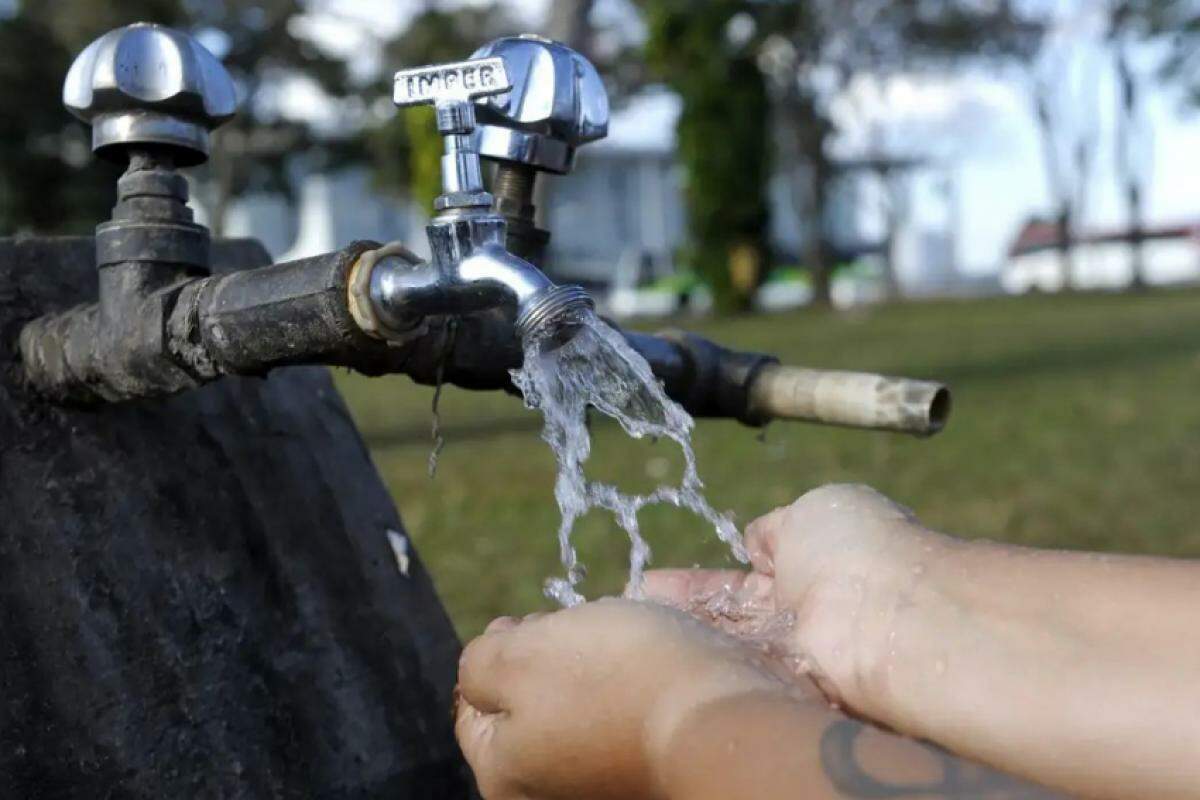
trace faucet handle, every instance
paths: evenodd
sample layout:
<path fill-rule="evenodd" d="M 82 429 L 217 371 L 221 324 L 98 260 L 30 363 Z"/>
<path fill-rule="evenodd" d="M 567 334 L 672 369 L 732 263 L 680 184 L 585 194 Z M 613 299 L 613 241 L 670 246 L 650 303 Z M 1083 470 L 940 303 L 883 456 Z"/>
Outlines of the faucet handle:
<path fill-rule="evenodd" d="M 470 138 L 475 126 L 474 99 L 509 91 L 511 87 L 503 59 L 492 57 L 400 70 L 394 76 L 394 102 L 399 107 L 435 105 L 438 132 L 445 138 L 445 152 L 441 161 L 443 193 L 435 202 L 436 210 L 491 206 L 492 196 L 484 191 L 480 159 Z"/>
<path fill-rule="evenodd" d="M 63 104 L 72 114 L 92 126 L 93 150 L 102 157 L 123 161 L 131 147 L 153 144 L 171 149 L 179 166 L 201 164 L 208 156 L 209 131 L 231 118 L 236 110 L 236 94 L 232 80 L 220 62 L 194 38 L 182 32 L 156 24 L 136 23 L 104 33 L 80 53 L 68 71 L 63 88 Z"/>
<path fill-rule="evenodd" d="M 466 106 L 468 113 L 438 114 L 438 131 L 444 135 L 470 133 L 475 125 L 471 100 L 508 91 L 511 87 L 503 59 L 492 57 L 443 64 L 418 67 L 398 71 L 394 78 L 394 103 L 399 107 L 431 104 L 439 109 Z"/>
<path fill-rule="evenodd" d="M 503 58 L 515 88 L 501 96 L 489 97 L 478 104 L 477 112 L 481 123 L 476 134 L 478 148 L 482 157 L 505 163 L 521 165 L 540 171 L 563 174 L 571 170 L 575 153 L 580 146 L 604 137 L 608 130 L 609 108 L 606 89 L 594 65 L 581 54 L 563 44 L 531 34 L 496 39 L 476 51 L 473 57 L 498 57 Z"/>

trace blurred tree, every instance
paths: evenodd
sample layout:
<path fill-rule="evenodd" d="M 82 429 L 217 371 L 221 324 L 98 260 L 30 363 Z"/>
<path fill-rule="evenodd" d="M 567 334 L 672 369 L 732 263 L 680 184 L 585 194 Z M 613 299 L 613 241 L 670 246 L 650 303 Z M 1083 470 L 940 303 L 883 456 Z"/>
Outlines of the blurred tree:
<path fill-rule="evenodd" d="M 826 204 L 833 172 L 828 153 L 829 140 L 836 130 L 828 106 L 854 76 L 864 74 L 885 78 L 896 71 L 926 69 L 961 60 L 995 60 L 1029 53 L 1036 41 L 1036 31 L 1011 6 L 1008 0 L 980 4 L 971 0 L 936 0 L 920 3 L 883 0 L 811 0 L 805 3 L 762 3 L 759 12 L 760 26 L 764 29 L 763 60 L 773 78 L 778 111 L 783 130 L 781 154 L 784 159 L 805 164 L 800 195 L 807 198 L 805 209 L 808 250 L 806 255 L 813 272 L 814 297 L 818 303 L 829 303 L 833 262 L 828 244 Z"/>
<path fill-rule="evenodd" d="M 251 191 L 276 192 L 294 200 L 294 190 L 288 172 L 288 161 L 298 152 L 313 160 L 362 158 L 348 132 L 324 129 L 319 121 L 288 119 L 268 96 L 290 79 L 308 80 L 335 104 L 352 90 L 344 61 L 324 53 L 316 44 L 298 33 L 297 20 L 311 5 L 303 0 L 181 0 L 192 29 L 209 33 L 223 44 L 223 52 L 217 53 L 235 81 L 241 103 L 240 113 L 216 132 L 208 167 L 210 225 L 215 236 L 223 233 L 229 205 L 234 198 Z"/>
<path fill-rule="evenodd" d="M 794 182 L 793 196 L 804 220 L 807 264 L 812 271 L 815 302 L 828 304 L 833 263 L 825 223 L 829 191 L 835 175 L 827 147 L 836 129 L 829 105 L 855 74 L 882 75 L 901 68 L 919 68 L 953 59 L 990 59 L 1028 53 L 1036 40 L 1034 28 L 1011 8 L 1008 0 L 986 3 L 969 0 L 936 0 L 920 3 L 885 0 L 810 0 L 806 2 L 641 0 L 650 33 L 646 56 L 662 78 L 683 95 L 685 111 L 680 121 L 680 148 L 688 178 L 689 211 L 699 207 L 701 214 L 691 220 L 693 241 L 703 250 L 710 237 L 726 236 L 726 249 L 734 239 L 754 240 L 761 253 L 766 227 L 764 191 L 769 173 L 766 122 L 768 106 L 759 93 L 769 90 L 775 112 L 779 163 L 786 164 Z"/>
<path fill-rule="evenodd" d="M 1146 123 L 1143 113 L 1141 95 L 1143 77 L 1135 64 L 1132 52 L 1138 41 L 1149 37 L 1153 27 L 1152 17 L 1160 7 L 1175 4 L 1156 0 L 1118 0 L 1110 6 L 1107 37 L 1111 49 L 1117 81 L 1116 94 L 1116 171 L 1119 191 L 1125 201 L 1128 226 L 1132 288 L 1139 289 L 1146 287 L 1144 248 L 1144 201 L 1153 146 L 1153 131 Z"/>
<path fill-rule="evenodd" d="M 652 75 L 668 83 L 682 97 L 683 107 L 677 126 L 678 157 L 686 173 L 684 190 L 689 229 L 688 261 L 710 286 L 718 309 L 735 310 L 747 308 L 760 281 L 767 253 L 768 205 L 766 194 L 770 166 L 767 89 L 751 39 L 729 31 L 732 21 L 745 14 L 748 4 L 739 0 L 712 0 L 702 3 L 656 0 L 641 3 L 648 29 L 646 57 Z"/>
<path fill-rule="evenodd" d="M 568 45 L 586 56 L 591 56 L 591 29 L 589 18 L 594 4 L 594 0 L 556 0 L 547 12 L 547 20 L 543 30 L 545 36 Z"/>
<path fill-rule="evenodd" d="M 215 135 L 207 174 L 211 177 L 210 219 L 214 233 L 220 235 L 230 199 L 252 189 L 271 189 L 291 194 L 285 168 L 289 156 L 302 149 L 354 156 L 343 143 L 345 136 L 323 134 L 307 122 L 287 120 L 262 99 L 263 89 L 295 76 L 304 76 L 334 98 L 347 91 L 345 64 L 324 54 L 296 32 L 295 19 L 307 9 L 302 0 L 123 0 L 118 4 L 82 0 L 21 1 L 7 18 L 0 19 L 0 78 L 10 89 L 9 107 L 23 110 L 0 121 L 0 229 L 85 232 L 106 215 L 115 191 L 114 171 L 91 158 L 86 131 L 60 107 L 61 83 L 74 56 L 93 39 L 109 29 L 135 21 L 159 22 L 207 35 L 206 42 L 224 45 L 218 53 L 237 83 L 242 103 L 240 114 Z"/>
<path fill-rule="evenodd" d="M 1055 205 L 1054 219 L 1063 286 L 1070 289 L 1075 279 L 1074 251 L 1077 225 L 1084 213 L 1099 136 L 1102 59 L 1111 58 L 1114 79 L 1115 133 L 1114 169 L 1120 195 L 1125 205 L 1133 288 L 1145 286 L 1144 239 L 1144 205 L 1153 151 L 1153 132 L 1143 116 L 1142 89 L 1150 74 L 1142 45 L 1154 39 L 1185 40 L 1189 25 L 1200 31 L 1197 6 L 1190 0 L 1104 0 L 1094 3 L 1075 3 L 1047 8 L 1040 25 L 1044 35 L 1037 57 L 1028 61 L 1032 80 L 1032 95 L 1050 191 Z M 1192 54 L 1185 48 L 1167 61 L 1166 78 L 1182 78 Z"/>
<path fill-rule="evenodd" d="M 1128 0 L 1130 23 L 1137 31 L 1147 38 L 1154 38 L 1166 45 L 1167 55 L 1159 70 L 1161 76 L 1173 82 L 1182 88 L 1191 105 L 1200 106 L 1200 5 L 1194 0 Z"/>
<path fill-rule="evenodd" d="M 1056 36 L 1054 29 L 1059 26 L 1050 22 L 1046 26 L 1047 36 L 1038 56 L 1030 60 L 1031 92 L 1049 193 L 1051 197 L 1062 288 L 1069 291 L 1076 281 L 1075 259 L 1076 227 L 1085 210 L 1099 138 L 1099 100 L 1098 65 L 1091 63 L 1090 55 L 1076 38 Z"/>
<path fill-rule="evenodd" d="M 516 32 L 512 23 L 496 5 L 442 10 L 433 2 L 427 2 L 424 10 L 415 17 L 405 31 L 385 46 L 386 67 L 374 90 L 386 102 L 392 97 L 392 74 L 397 68 L 465 59 L 479 46 L 490 39 Z M 441 192 L 440 161 L 443 150 L 442 141 L 436 130 L 432 109 L 428 107 L 417 107 L 404 110 L 365 132 L 366 143 L 376 170 L 377 184 L 384 190 L 410 198 L 428 213 L 432 208 L 433 199 Z"/>
<path fill-rule="evenodd" d="M 1159 63 L 1158 77 L 1179 86 L 1193 103 L 1200 104 L 1200 6 L 1191 0 L 1113 0 L 1106 6 L 1107 26 L 1106 39 L 1111 51 L 1116 79 L 1116 172 L 1119 191 L 1125 203 L 1128 222 L 1132 288 L 1139 289 L 1146 286 L 1144 245 L 1145 231 L 1145 200 L 1152 171 L 1154 131 L 1145 118 L 1142 95 L 1145 83 L 1153 77 L 1154 67 L 1147 68 L 1146 59 L 1137 57 L 1147 43 L 1166 44 L 1167 58 Z"/>

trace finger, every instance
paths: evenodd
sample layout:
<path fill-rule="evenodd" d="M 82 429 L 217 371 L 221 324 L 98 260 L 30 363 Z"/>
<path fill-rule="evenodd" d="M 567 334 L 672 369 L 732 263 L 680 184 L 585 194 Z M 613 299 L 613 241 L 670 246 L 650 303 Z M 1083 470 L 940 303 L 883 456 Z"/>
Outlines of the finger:
<path fill-rule="evenodd" d="M 547 612 L 533 612 L 524 616 L 521 621 L 521 624 L 525 624 L 535 622 L 540 619 L 547 616 Z"/>
<path fill-rule="evenodd" d="M 455 735 L 463 754 L 469 765 L 484 796 L 489 798 L 502 796 L 498 790 L 501 761 L 497 754 L 497 734 L 501 717 L 497 714 L 488 714 L 473 706 L 460 694 L 457 698 L 455 712 Z"/>
<path fill-rule="evenodd" d="M 706 616 L 735 612 L 739 615 L 760 612 L 769 612 L 775 609 L 774 582 L 771 577 L 758 573 L 733 570 L 653 570 L 646 573 L 646 594 L 648 599 L 691 611 L 703 608 Z"/>
<path fill-rule="evenodd" d="M 643 591 L 646 598 L 661 603 L 678 607 L 683 607 L 708 598 L 720 591 L 737 592 L 748 573 L 738 570 L 683 569 L 658 569 L 647 571 L 644 575 Z"/>
<path fill-rule="evenodd" d="M 780 507 L 756 519 L 747 525 L 744 536 L 752 567 L 755 571 L 767 575 L 774 575 L 774 560 L 779 538 L 785 527 L 786 518 L 789 507 Z"/>
<path fill-rule="evenodd" d="M 491 621 L 485 629 L 485 633 L 493 633 L 508 630 L 517 626 L 520 622 L 512 616 L 501 616 Z"/>
<path fill-rule="evenodd" d="M 516 625 L 515 619 L 507 629 L 483 634 L 470 642 L 463 650 L 459 663 L 459 686 L 462 697 L 471 705 L 484 713 L 495 713 L 509 709 L 506 702 L 514 675 L 510 650 L 512 636 Z"/>

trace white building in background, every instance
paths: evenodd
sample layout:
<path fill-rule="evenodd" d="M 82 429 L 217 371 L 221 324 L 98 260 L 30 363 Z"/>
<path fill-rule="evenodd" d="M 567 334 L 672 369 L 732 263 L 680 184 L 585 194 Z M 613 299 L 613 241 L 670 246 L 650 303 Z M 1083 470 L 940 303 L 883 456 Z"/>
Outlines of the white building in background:
<path fill-rule="evenodd" d="M 277 261 L 307 257 L 339 248 L 356 239 L 367 239 L 385 242 L 398 240 L 424 246 L 422 229 L 425 217 L 409 204 L 380 192 L 373 186 L 371 171 L 365 167 L 355 167 L 331 172 L 301 172 L 295 205 L 279 194 L 252 194 L 238 199 L 230 206 L 225 223 L 225 235 L 232 237 L 251 237 L 259 239 Z M 199 221 L 208 225 L 207 213 L 200 202 L 197 215 Z M 203 192 L 196 192 L 194 196 L 203 197 Z"/>
<path fill-rule="evenodd" d="M 566 176 L 547 176 L 542 179 L 545 190 L 539 201 L 543 225 L 552 232 L 549 260 L 555 272 L 565 278 L 590 283 L 631 285 L 673 273 L 675 255 L 684 241 L 686 222 L 682 196 L 682 174 L 674 160 L 675 143 L 674 128 L 681 107 L 677 96 L 666 92 L 651 92 L 633 98 L 627 106 L 612 115 L 608 137 L 578 150 L 574 171 Z"/>
<path fill-rule="evenodd" d="M 1032 291 L 1054 292 L 1062 290 L 1066 281 L 1060 255 L 1058 229 L 1051 221 L 1033 219 L 1022 228 L 1009 250 L 1009 260 L 1001 275 L 1001 284 L 1007 292 L 1020 293 Z M 1072 245 L 1070 288 L 1086 290 L 1097 289 L 1122 289 L 1134 281 L 1130 233 L 1127 229 L 1086 230 L 1077 234 Z M 1146 282 L 1151 285 L 1166 285 L 1195 282 L 1200 271 L 1200 222 L 1168 226 L 1149 226 L 1142 233 L 1142 255 Z"/>

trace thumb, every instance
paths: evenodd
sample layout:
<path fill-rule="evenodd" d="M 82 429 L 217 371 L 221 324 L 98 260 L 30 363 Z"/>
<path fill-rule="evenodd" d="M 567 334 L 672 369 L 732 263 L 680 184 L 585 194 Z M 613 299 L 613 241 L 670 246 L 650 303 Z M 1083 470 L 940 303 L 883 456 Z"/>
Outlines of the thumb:
<path fill-rule="evenodd" d="M 782 506 L 754 520 L 747 525 L 744 536 L 752 567 L 755 572 L 770 576 L 775 576 L 775 557 L 778 550 L 779 539 L 784 534 L 790 506 Z"/>

